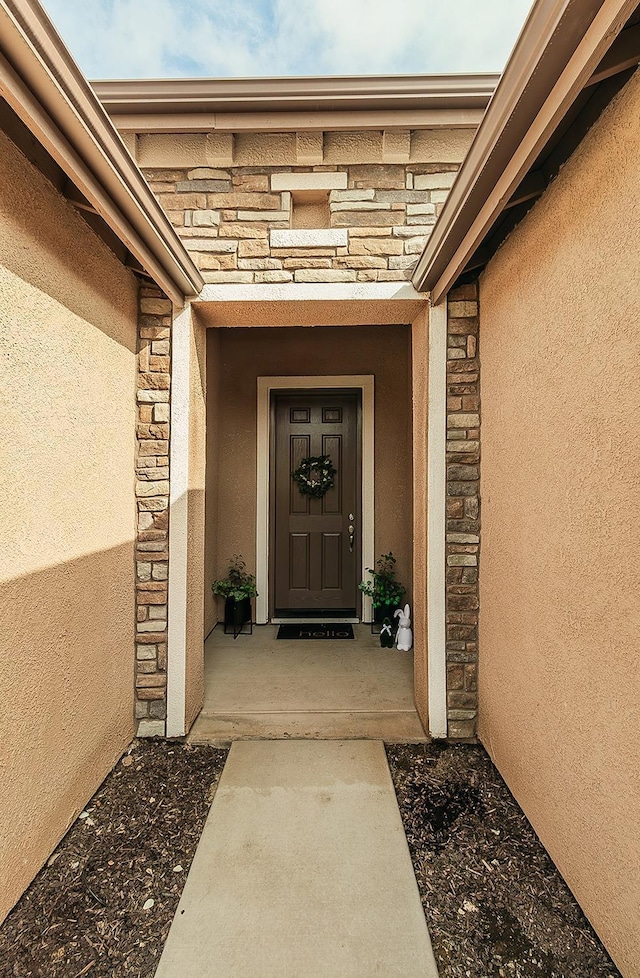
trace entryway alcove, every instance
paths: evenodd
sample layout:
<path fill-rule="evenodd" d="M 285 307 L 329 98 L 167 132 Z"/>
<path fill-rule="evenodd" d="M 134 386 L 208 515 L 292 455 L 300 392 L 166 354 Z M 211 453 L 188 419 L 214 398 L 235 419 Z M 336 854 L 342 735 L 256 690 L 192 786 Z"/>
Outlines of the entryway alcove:
<path fill-rule="evenodd" d="M 393 740 L 420 740 L 428 723 L 426 672 L 426 410 L 428 331 L 425 300 L 406 285 L 391 283 L 387 286 L 332 286 L 328 300 L 286 301 L 309 290 L 225 286 L 224 301 L 201 301 L 194 305 L 194 319 L 206 332 L 206 447 L 204 571 L 206 654 L 203 664 L 202 710 L 192 731 L 195 739 L 228 739 L 251 736 L 368 736 Z M 275 391 L 299 393 L 311 389 L 340 397 L 353 394 L 357 413 L 356 474 L 361 501 L 345 509 L 346 527 L 354 525 L 356 607 L 338 608 L 356 623 L 355 641 L 277 641 L 274 623 L 282 609 L 276 596 L 270 503 L 274 446 Z M 383 650 L 365 622 L 371 621 L 371 606 L 356 587 L 379 555 L 391 550 L 397 555 L 397 570 L 414 613 L 415 645 L 413 653 Z M 214 628 L 220 613 L 210 592 L 210 581 L 223 575 L 231 555 L 240 553 L 259 581 L 254 635 L 235 639 Z M 340 405 L 326 402 L 323 418 L 335 425 Z M 246 299 L 255 289 L 271 296 L 264 304 Z M 419 468 L 414 468 L 416 420 L 419 427 Z M 212 299 L 221 293 L 220 287 L 207 287 Z M 344 571 L 333 561 L 334 576 Z M 366 298 L 371 289 L 378 298 Z"/>

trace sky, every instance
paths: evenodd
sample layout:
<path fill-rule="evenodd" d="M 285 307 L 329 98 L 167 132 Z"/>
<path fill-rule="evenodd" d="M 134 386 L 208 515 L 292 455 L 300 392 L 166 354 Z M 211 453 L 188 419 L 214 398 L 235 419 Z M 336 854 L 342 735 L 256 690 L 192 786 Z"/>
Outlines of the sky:
<path fill-rule="evenodd" d="M 250 77 L 304 75 L 403 74 L 501 71 L 530 9 L 531 0 L 44 0 L 44 6 L 84 74 L 91 79 L 189 77 Z"/>

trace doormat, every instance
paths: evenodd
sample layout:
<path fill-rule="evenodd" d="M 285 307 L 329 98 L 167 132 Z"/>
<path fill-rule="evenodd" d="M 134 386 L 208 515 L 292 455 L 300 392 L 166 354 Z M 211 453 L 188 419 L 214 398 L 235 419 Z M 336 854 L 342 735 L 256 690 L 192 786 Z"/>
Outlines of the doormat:
<path fill-rule="evenodd" d="M 277 639 L 330 640 L 355 639 L 352 624 L 332 623 L 310 623 L 308 624 L 283 624 L 278 627 Z"/>

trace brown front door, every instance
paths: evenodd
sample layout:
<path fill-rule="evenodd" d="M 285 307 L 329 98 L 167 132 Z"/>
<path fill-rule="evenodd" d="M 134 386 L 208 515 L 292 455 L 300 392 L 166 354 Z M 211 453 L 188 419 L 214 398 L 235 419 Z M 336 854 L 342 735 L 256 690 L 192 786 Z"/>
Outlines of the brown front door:
<path fill-rule="evenodd" d="M 300 614 L 305 612 L 355 615 L 359 606 L 357 585 L 360 562 L 360 471 L 359 394 L 346 392 L 314 393 L 280 394 L 275 397 L 275 435 L 272 459 L 273 483 L 272 504 L 272 566 L 275 614 Z M 336 471 L 333 487 L 321 498 L 314 498 L 302 493 L 291 475 L 305 457 L 329 455 Z"/>

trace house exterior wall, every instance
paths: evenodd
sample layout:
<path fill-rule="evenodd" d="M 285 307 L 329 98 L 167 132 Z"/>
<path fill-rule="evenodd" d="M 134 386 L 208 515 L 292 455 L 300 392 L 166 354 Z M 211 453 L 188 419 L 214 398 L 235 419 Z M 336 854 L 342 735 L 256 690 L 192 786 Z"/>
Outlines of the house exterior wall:
<path fill-rule="evenodd" d="M 12 474 L 0 481 L 0 546 L 3 558 L 0 588 L 0 664 L 2 769 L 0 803 L 0 920 L 4 917 L 130 741 L 133 734 L 133 542 L 135 522 L 134 451 L 137 283 L 80 217 L 4 135 L 0 133 L 0 396 L 2 419 L 1 471 Z"/>
<path fill-rule="evenodd" d="M 156 195 L 208 283 L 363 282 L 403 281 L 410 277 L 470 141 L 471 130 L 430 131 L 399 133 L 393 143 L 380 132 L 249 134 L 218 134 L 227 148 L 193 155 L 193 140 L 208 140 L 206 136 L 170 134 L 138 137 L 138 161 Z M 312 141 L 300 148 L 300 136 L 305 136 Z M 172 147 L 170 155 L 160 151 L 164 145 Z"/>
<path fill-rule="evenodd" d="M 256 461 L 257 376 L 373 374 L 375 378 L 375 441 L 376 463 L 375 507 L 376 520 L 375 539 L 376 555 L 392 549 L 398 560 L 398 577 L 412 593 L 412 502 L 411 367 L 410 326 L 369 326 L 365 327 L 263 328 L 209 330 L 211 341 L 209 393 L 215 398 L 214 387 L 219 382 L 217 405 L 218 424 L 209 428 L 210 461 L 207 478 L 207 498 L 217 500 L 217 511 L 207 511 L 207 525 L 211 526 L 206 563 L 210 579 L 225 575 L 230 554 L 241 553 L 252 571 L 256 568 Z M 215 623 L 215 610 L 212 606 L 207 625 Z"/>
<path fill-rule="evenodd" d="M 293 282 L 403 282 L 410 276 L 470 142 L 472 129 L 430 131 L 251 134 L 148 134 L 130 142 L 155 194 L 202 272 L 206 283 L 254 285 Z M 242 479 L 246 500 L 234 509 L 237 472 L 223 474 L 234 466 L 218 419 L 237 395 L 236 382 L 262 374 L 299 373 L 299 362 L 328 358 L 326 372 L 335 373 L 335 350 L 319 348 L 320 335 L 327 341 L 329 331 L 286 338 L 287 348 L 296 348 L 297 364 L 272 362 L 267 344 L 262 350 L 263 362 L 246 370 L 239 362 L 231 370 L 215 347 L 226 343 L 226 331 L 208 331 L 209 391 L 207 402 L 207 448 L 209 473 L 220 471 L 219 478 L 208 477 L 205 559 L 205 634 L 214 626 L 219 611 L 209 591 L 210 581 L 225 571 L 227 557 L 238 550 L 255 563 L 255 472 Z M 382 515 L 376 551 L 392 548 L 399 555 L 401 576 L 411 582 L 411 540 L 397 532 L 387 533 Z M 349 366 L 340 358 L 340 371 L 362 373 L 369 354 L 356 355 L 352 347 L 353 335 L 339 340 L 348 352 Z M 230 531 L 229 512 L 242 514 L 237 534 Z M 410 512 L 410 472 L 403 489 Z M 246 446 L 249 460 L 255 456 L 255 443 Z M 247 403 L 255 413 L 255 389 Z M 411 442 L 406 443 L 405 460 L 411 457 Z M 377 458 L 377 465 L 385 470 L 385 458 Z M 225 374 L 220 384 L 210 377 Z M 309 366 L 310 372 L 321 373 L 323 369 Z M 462 721 L 463 736 L 469 724 Z"/>
<path fill-rule="evenodd" d="M 286 134 L 215 134 L 211 137 L 183 134 L 139 136 L 133 147 L 155 194 L 209 284 L 258 285 L 293 282 L 312 283 L 404 282 L 409 278 L 468 145 L 471 130 L 386 133 L 361 132 Z M 162 735 L 166 716 L 167 550 L 168 458 L 161 454 L 169 445 L 170 361 L 169 312 L 158 309 L 152 322 L 150 307 L 140 319 L 140 387 L 150 386 L 140 407 L 141 462 L 138 473 L 141 511 L 138 528 L 137 713 L 140 735 Z M 251 516 L 249 524 L 225 472 L 232 466 L 217 419 L 237 393 L 210 341 L 210 371 L 224 371 L 226 380 L 210 387 L 207 410 L 209 472 L 219 471 L 219 478 L 208 478 L 206 488 L 208 516 L 206 520 L 204 630 L 207 634 L 219 615 L 209 590 L 210 581 L 224 572 L 229 554 L 240 551 L 255 565 L 255 504 L 254 471 L 242 484 Z M 335 372 L 335 349 L 319 350 L 318 337 L 306 330 L 294 341 L 297 363 L 271 365 L 267 347 L 250 375 L 295 373 L 306 359 L 311 373 Z M 391 515 L 381 516 L 378 552 L 392 548 L 399 555 L 402 578 L 411 586 L 411 540 L 402 533 L 384 532 Z M 196 596 L 198 557 L 190 563 L 187 655 L 196 648 L 202 627 L 201 596 Z M 339 340 L 348 353 L 349 367 L 342 358 L 340 371 L 362 373 L 368 355 L 357 356 L 347 335 Z M 192 714 L 200 698 L 199 659 L 193 651 L 193 669 L 186 686 Z M 240 512 L 241 533 L 233 539 L 227 514 Z M 403 490 L 410 515 L 410 465 Z M 190 518 L 202 504 L 190 493 Z M 255 442 L 248 446 L 249 459 L 255 456 Z M 411 458 L 411 444 L 407 441 L 405 459 Z M 168 347 L 156 356 L 155 346 Z M 256 411 L 254 390 L 250 410 Z M 410 390 L 409 376 L 401 381 Z"/>
<path fill-rule="evenodd" d="M 635 502 L 639 489 L 640 405 L 638 394 L 640 291 L 640 74 L 636 74 L 600 118 L 549 189 L 492 260 L 481 280 L 483 428 L 482 469 L 483 525 L 480 628 L 480 736 L 515 796 L 626 978 L 640 976 L 640 840 L 637 817 L 640 800 L 638 731 L 640 722 L 638 634 L 640 625 L 640 597 L 636 572 L 638 532 Z"/>

